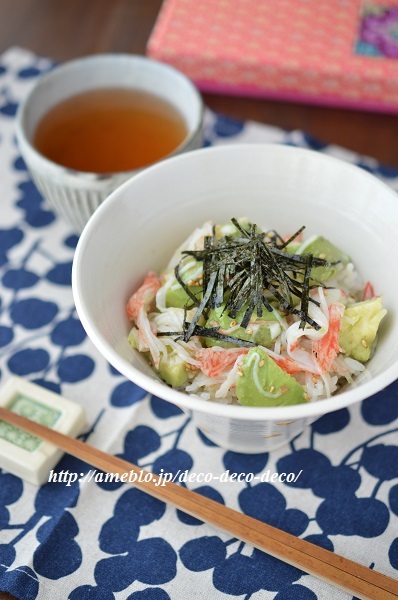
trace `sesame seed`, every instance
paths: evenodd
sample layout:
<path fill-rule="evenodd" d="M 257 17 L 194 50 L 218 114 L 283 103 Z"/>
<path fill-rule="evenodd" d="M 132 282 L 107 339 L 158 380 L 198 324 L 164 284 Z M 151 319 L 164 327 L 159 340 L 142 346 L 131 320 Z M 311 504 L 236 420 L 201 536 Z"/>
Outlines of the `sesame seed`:
<path fill-rule="evenodd" d="M 243 376 L 243 372 L 242 371 L 238 371 L 237 374 L 240 378 L 241 377 Z"/>
<path fill-rule="evenodd" d="M 346 350 L 344 348 L 340 348 L 340 353 L 345 354 L 346 354 Z"/>
<path fill-rule="evenodd" d="M 303 395 L 306 400 L 310 399 L 309 398 L 309 396 L 307 392 L 303 392 L 305 393 Z"/>
<path fill-rule="evenodd" d="M 188 281 L 186 285 L 191 286 L 192 286 L 194 282 L 193 281 L 192 279 Z"/>
<path fill-rule="evenodd" d="M 236 322 L 237 321 L 233 320 L 230 322 L 230 326 L 232 327 L 236 326 Z"/>
<path fill-rule="evenodd" d="M 275 387 L 274 386 L 270 386 L 269 391 L 271 394 L 275 389 Z"/>
<path fill-rule="evenodd" d="M 249 328 L 249 329 L 246 330 L 246 332 L 248 335 L 252 335 L 253 334 L 253 330 Z"/>
<path fill-rule="evenodd" d="M 361 341 L 361 345 L 365 348 L 369 347 L 368 346 L 368 345 L 365 339 L 362 339 Z"/>
<path fill-rule="evenodd" d="M 320 253 L 319 256 L 320 259 L 324 259 L 326 258 L 326 254 L 324 253 Z"/>
<path fill-rule="evenodd" d="M 259 365 L 257 366 L 262 367 L 265 363 L 265 361 L 264 360 L 260 360 L 259 363 Z"/>
<path fill-rule="evenodd" d="M 318 381 L 318 380 L 314 375 L 312 378 L 312 382 L 316 384 Z"/>

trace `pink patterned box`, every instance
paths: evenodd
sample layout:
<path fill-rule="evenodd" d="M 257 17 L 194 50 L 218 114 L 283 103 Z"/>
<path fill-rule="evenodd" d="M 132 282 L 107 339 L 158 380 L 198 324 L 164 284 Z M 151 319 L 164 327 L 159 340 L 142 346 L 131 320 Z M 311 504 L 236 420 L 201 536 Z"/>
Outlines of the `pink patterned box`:
<path fill-rule="evenodd" d="M 269 98 L 377 111 L 398 113 L 398 0 L 393 1 L 365 3 L 358 0 L 165 0 L 148 44 L 147 52 L 149 56 L 171 64 L 190 77 L 202 91 Z"/>

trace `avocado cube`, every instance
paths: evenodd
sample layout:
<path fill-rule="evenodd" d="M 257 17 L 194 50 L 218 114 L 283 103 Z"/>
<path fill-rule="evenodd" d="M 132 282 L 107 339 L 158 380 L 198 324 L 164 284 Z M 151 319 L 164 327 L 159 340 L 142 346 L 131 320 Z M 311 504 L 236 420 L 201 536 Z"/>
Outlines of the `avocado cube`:
<path fill-rule="evenodd" d="M 266 347 L 270 346 L 275 339 L 281 332 L 281 327 L 275 309 L 271 312 L 264 308 L 262 317 L 258 317 L 255 309 L 252 315 L 250 322 L 247 328 L 240 327 L 231 332 L 227 331 L 241 322 L 248 307 L 244 306 L 237 314 L 235 318 L 230 317 L 225 309 L 225 302 L 221 306 L 210 310 L 207 322 L 205 326 L 209 328 L 219 326 L 221 330 L 227 332 L 224 334 L 243 340 L 251 341 L 255 343 Z M 227 348 L 233 347 L 233 344 L 210 338 L 205 338 L 205 342 L 206 346 L 213 346 L 215 345 Z"/>
<path fill-rule="evenodd" d="M 192 294 L 201 299 L 203 287 L 199 283 L 199 278 L 202 273 L 202 267 L 200 263 L 191 257 L 190 256 L 186 263 L 182 264 L 180 276 L 185 285 L 192 281 L 194 281 L 196 285 L 191 285 L 187 286 Z M 176 279 L 173 272 L 168 275 L 173 277 L 173 282 L 167 291 L 165 299 L 166 303 L 166 307 L 184 308 L 186 304 L 192 302 L 190 298 L 184 289 Z"/>
<path fill-rule="evenodd" d="M 162 358 L 159 365 L 159 374 L 164 381 L 168 384 L 173 387 L 178 387 L 184 384 L 188 377 L 187 371 L 185 367 L 185 362 L 181 360 L 177 354 L 173 353 L 168 355 L 167 360 Z"/>
<path fill-rule="evenodd" d="M 317 258 L 321 258 L 329 262 L 333 262 L 340 261 L 335 265 L 314 267 L 311 272 L 311 277 L 315 280 L 322 282 L 330 280 L 346 265 L 350 262 L 350 257 L 324 237 L 320 236 L 315 236 L 302 244 L 296 253 L 304 256 L 310 254 Z"/>
<path fill-rule="evenodd" d="M 382 299 L 378 297 L 349 305 L 345 310 L 342 320 L 339 338 L 339 345 L 345 351 L 347 356 L 351 357 L 361 362 L 365 362 L 369 360 L 371 354 L 372 346 L 375 340 L 380 322 L 386 314 L 386 310 L 382 308 Z"/>
<path fill-rule="evenodd" d="M 247 406 L 278 406 L 300 404 L 308 401 L 303 388 L 293 377 L 280 368 L 274 360 L 261 348 L 252 348 L 244 357 L 241 363 L 241 369 L 242 375 L 237 377 L 236 390 L 237 397 L 240 403 Z"/>

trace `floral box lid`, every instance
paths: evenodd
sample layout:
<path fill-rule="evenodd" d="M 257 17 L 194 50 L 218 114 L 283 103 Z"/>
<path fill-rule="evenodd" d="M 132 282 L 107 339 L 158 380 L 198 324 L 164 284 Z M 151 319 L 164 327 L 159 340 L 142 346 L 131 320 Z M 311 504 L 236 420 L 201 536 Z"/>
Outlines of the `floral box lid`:
<path fill-rule="evenodd" d="M 365 3 L 358 0 L 301 0 L 199 0 L 165 0 L 148 44 L 147 53 L 151 57 L 171 64 L 190 77 L 202 91 L 247 96 L 253 96 L 388 112 L 398 112 L 398 1 Z"/>

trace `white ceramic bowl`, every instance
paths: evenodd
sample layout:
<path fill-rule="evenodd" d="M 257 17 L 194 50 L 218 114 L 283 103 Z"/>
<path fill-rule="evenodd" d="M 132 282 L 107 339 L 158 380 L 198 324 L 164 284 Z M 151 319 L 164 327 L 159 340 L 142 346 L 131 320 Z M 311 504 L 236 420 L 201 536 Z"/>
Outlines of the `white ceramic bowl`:
<path fill-rule="evenodd" d="M 75 255 L 72 278 L 75 303 L 83 325 L 94 344 L 112 365 L 129 379 L 150 392 L 192 413 L 194 422 L 212 440 L 221 446 L 240 452 L 255 453 L 267 451 L 286 443 L 318 417 L 359 401 L 379 391 L 398 377 L 398 321 L 396 313 L 398 286 L 396 271 L 398 260 L 398 197 L 392 190 L 367 172 L 349 164 L 315 152 L 281 145 L 236 145 L 200 150 L 161 162 L 128 181 L 112 194 L 96 212 L 82 234 Z M 317 233 L 324 235 L 349 254 L 365 280 L 371 280 L 377 293 L 383 296 L 388 315 L 383 321 L 377 351 L 368 364 L 367 375 L 360 378 L 353 387 L 329 399 L 301 405 L 264 408 L 224 405 L 193 398 L 169 387 L 160 380 L 140 355 L 129 346 L 127 338 L 130 327 L 125 314 L 125 305 L 131 293 L 137 289 L 149 270 L 160 270 L 167 262 L 173 251 L 196 226 L 209 219 L 219 223 L 243 215 L 248 216 L 253 222 L 288 233 L 306 224 L 308 236 Z"/>
<path fill-rule="evenodd" d="M 65 63 L 40 79 L 21 105 L 17 113 L 16 134 L 21 153 L 36 185 L 56 213 L 66 220 L 80 233 L 91 215 L 107 196 L 122 183 L 138 172 L 138 170 L 106 175 L 75 171 L 56 164 L 39 153 L 32 144 L 34 132 L 40 120 L 54 105 L 76 94 L 97 88 L 116 87 L 126 87 L 154 94 L 171 103 L 182 114 L 187 126 L 187 136 L 170 156 L 201 147 L 203 140 L 203 103 L 199 93 L 187 77 L 172 67 L 144 57 L 124 54 L 108 54 L 91 56 Z"/>

